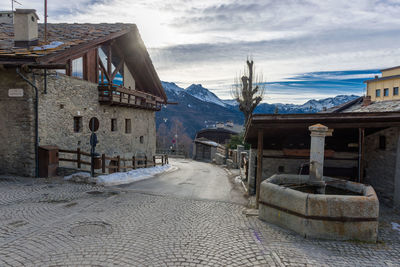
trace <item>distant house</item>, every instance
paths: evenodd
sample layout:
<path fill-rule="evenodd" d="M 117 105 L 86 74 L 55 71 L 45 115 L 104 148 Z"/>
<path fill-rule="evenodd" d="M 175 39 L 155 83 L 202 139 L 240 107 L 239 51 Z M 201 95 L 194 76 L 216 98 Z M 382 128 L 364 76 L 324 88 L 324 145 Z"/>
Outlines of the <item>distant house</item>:
<path fill-rule="evenodd" d="M 196 134 L 194 142 L 193 158 L 199 160 L 212 161 L 214 158 L 217 151 L 217 146 L 223 146 L 228 143 L 233 135 L 239 135 L 243 130 L 243 126 L 237 125 L 230 121 L 226 122 L 227 123 L 219 122 L 213 127 L 206 128 L 199 131 Z"/>
<path fill-rule="evenodd" d="M 129 157 L 138 153 L 145 154 L 150 157 L 155 153 L 156 145 L 155 112 L 160 110 L 162 105 L 167 103 L 167 99 L 158 76 L 136 26 L 132 24 L 47 24 L 47 32 L 42 24 L 38 24 L 35 10 L 27 9 L 16 9 L 14 23 L 0 23 L 0 111 L 2 115 L 0 121 L 0 172 L 34 176 L 38 167 L 38 146 L 57 146 L 64 149 L 81 149 L 89 152 L 89 143 L 90 131 L 88 127 L 90 118 L 95 117 L 99 120 L 97 151 L 109 155 L 119 155 Z"/>
<path fill-rule="evenodd" d="M 232 135 L 239 135 L 243 130 L 243 126 L 232 123 L 234 122 L 229 121 L 225 123 L 222 122 L 216 123 L 217 124 L 213 127 L 206 128 L 201 130 L 196 133 L 195 139 L 201 138 L 205 138 L 211 141 L 217 142 L 217 143 L 221 144 L 225 144 L 229 143 L 230 139 L 231 139 Z"/>
<path fill-rule="evenodd" d="M 196 160 L 207 161 L 211 161 L 214 159 L 216 152 L 217 154 L 217 148 L 221 145 L 213 141 L 211 141 L 205 138 L 199 138 L 194 140 L 194 147 L 193 152 L 195 161 Z"/>
<path fill-rule="evenodd" d="M 251 192 L 255 192 L 256 186 L 255 180 L 257 155 L 262 155 L 262 180 L 266 179 L 276 173 L 308 174 L 309 164 L 310 134 L 308 127 L 319 122 L 333 129 L 333 136 L 326 139 L 324 175 L 348 179 L 372 185 L 377 193 L 381 202 L 391 206 L 400 207 L 400 97 L 398 97 L 398 89 L 400 78 L 400 67 L 387 69 L 382 70 L 382 78 L 377 78 L 366 81 L 367 85 L 366 96 L 358 98 L 349 102 L 316 114 L 261 114 L 253 115 L 247 126 L 245 137 L 246 142 L 251 144 L 248 185 Z"/>

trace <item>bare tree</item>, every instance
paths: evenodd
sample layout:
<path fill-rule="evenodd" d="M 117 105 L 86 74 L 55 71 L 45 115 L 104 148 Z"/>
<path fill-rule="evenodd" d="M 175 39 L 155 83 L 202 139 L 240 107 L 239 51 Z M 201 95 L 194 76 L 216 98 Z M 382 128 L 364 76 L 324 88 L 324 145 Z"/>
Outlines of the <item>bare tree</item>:
<path fill-rule="evenodd" d="M 245 119 L 245 126 L 257 105 L 262 101 L 265 93 L 265 83 L 263 80 L 262 74 L 256 74 L 254 75 L 255 69 L 253 60 L 246 60 L 247 66 L 247 70 L 245 69 L 244 73 L 235 78 L 234 84 L 231 91 L 234 99 L 239 103 L 239 109 L 243 112 Z M 238 77 L 241 76 L 241 78 Z"/>

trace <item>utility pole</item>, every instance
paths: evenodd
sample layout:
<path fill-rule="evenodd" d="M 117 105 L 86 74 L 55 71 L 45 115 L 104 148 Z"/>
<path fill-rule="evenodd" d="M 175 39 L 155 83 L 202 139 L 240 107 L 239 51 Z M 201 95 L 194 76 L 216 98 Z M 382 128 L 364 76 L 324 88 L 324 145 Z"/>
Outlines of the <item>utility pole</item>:
<path fill-rule="evenodd" d="M 47 41 L 47 0 L 45 0 L 44 3 L 44 14 L 45 12 L 44 17 L 44 41 L 46 45 Z"/>

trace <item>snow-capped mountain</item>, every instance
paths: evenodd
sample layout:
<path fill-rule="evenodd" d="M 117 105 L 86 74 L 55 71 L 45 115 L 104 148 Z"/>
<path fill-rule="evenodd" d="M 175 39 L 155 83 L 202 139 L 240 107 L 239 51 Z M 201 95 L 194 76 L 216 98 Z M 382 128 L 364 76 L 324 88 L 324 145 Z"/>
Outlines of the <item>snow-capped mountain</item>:
<path fill-rule="evenodd" d="M 229 106 L 233 106 L 234 107 L 239 105 L 237 101 L 233 99 L 224 99 L 226 100 L 222 100 L 222 102 Z"/>
<path fill-rule="evenodd" d="M 197 98 L 198 99 L 203 101 L 206 102 L 214 103 L 221 106 L 225 107 L 225 103 L 214 94 L 200 84 L 192 84 L 185 90 L 187 93 Z"/>
<path fill-rule="evenodd" d="M 161 112 L 156 112 L 157 126 L 166 121 L 168 125 L 174 119 L 178 119 L 184 126 L 188 135 L 193 138 L 196 132 L 210 124 L 218 122 L 224 122 L 228 120 L 232 121 L 237 124 L 243 124 L 243 115 L 240 111 L 238 105 L 235 100 L 221 100 L 212 92 L 200 85 L 193 84 L 186 89 L 181 88 L 174 83 L 166 82 L 162 82 L 169 101 L 179 103 L 176 105 L 168 105 L 162 108 Z M 282 114 L 289 113 L 315 113 L 347 102 L 359 97 L 354 95 L 337 95 L 339 96 L 318 100 L 312 99 L 301 105 L 275 103 L 277 104 L 261 103 L 253 113 L 262 113 L 269 114 L 277 112 Z"/>
<path fill-rule="evenodd" d="M 174 94 L 178 94 L 182 92 L 184 89 L 175 84 L 176 83 L 170 82 L 166 82 L 162 81 L 161 83 L 163 87 L 167 94 L 170 93 Z"/>

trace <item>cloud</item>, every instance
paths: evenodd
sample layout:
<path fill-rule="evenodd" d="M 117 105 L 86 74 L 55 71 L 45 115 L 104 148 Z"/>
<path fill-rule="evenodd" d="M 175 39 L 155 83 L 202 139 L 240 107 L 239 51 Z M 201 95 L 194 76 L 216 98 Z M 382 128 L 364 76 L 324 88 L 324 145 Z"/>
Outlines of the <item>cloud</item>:
<path fill-rule="evenodd" d="M 262 72 L 275 96 L 284 97 L 278 91 L 285 87 L 290 98 L 297 94 L 301 94 L 296 98 L 305 97 L 306 87 L 298 87 L 298 82 L 305 86 L 312 86 L 315 90 L 306 94 L 322 95 L 355 90 L 363 91 L 351 85 L 368 77 L 369 73 L 338 74 L 333 71 L 353 71 L 388 67 L 400 65 L 400 4 L 399 0 L 272 0 L 167 0 L 76 0 L 72 1 L 52 0 L 49 4 L 49 22 L 123 22 L 136 23 L 145 42 L 161 79 L 187 85 L 194 83 L 200 83 L 210 88 L 219 96 L 228 97 L 230 86 L 235 76 L 243 70 L 245 59 L 249 56 L 253 56 L 258 71 Z M 37 8 L 39 15 L 43 14 L 43 0 L 21 0 L 25 8 Z M 4 1 L 0 4 L 0 9 L 9 9 L 9 4 Z M 328 82 L 332 79 L 337 83 L 334 87 Z"/>

